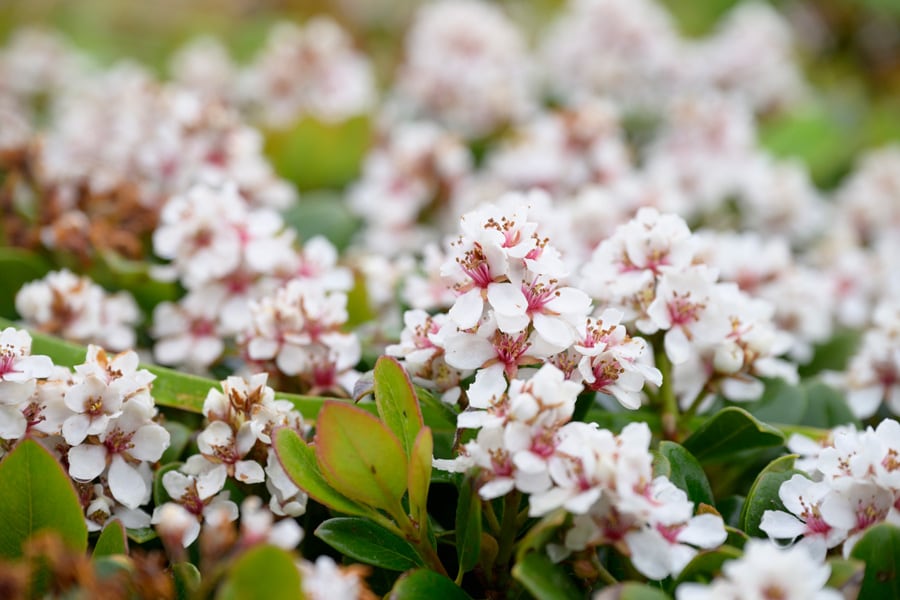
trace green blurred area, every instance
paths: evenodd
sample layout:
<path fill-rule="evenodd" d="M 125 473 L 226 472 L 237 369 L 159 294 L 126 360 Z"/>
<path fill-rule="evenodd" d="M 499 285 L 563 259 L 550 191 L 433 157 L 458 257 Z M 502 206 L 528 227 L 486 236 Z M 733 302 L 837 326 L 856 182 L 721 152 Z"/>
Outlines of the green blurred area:
<path fill-rule="evenodd" d="M 831 188 L 851 169 L 858 154 L 867 149 L 900 140 L 900 0 L 772 0 L 772 4 L 788 16 L 798 30 L 798 57 L 814 90 L 807 102 L 788 113 L 765 117 L 761 124 L 761 140 L 775 155 L 801 158 L 809 165 L 816 183 Z M 402 55 L 403 28 L 411 15 L 412 0 L 155 0 L 149 3 L 124 0 L 5 0 L 0 3 L 0 45 L 16 28 L 26 25 L 40 25 L 60 30 L 73 42 L 106 65 L 128 56 L 163 74 L 170 55 L 183 44 L 200 35 L 213 35 L 224 41 L 238 60 L 247 60 L 261 46 L 271 25 L 280 20 L 302 21 L 315 14 L 329 13 L 352 32 L 358 45 L 372 57 L 382 84 L 389 82 L 393 68 Z M 359 157 L 362 147 L 342 158 L 336 153 L 337 166 L 319 152 L 313 169 L 291 172 L 292 156 L 305 153 L 306 144 L 340 140 L 361 132 L 360 125 L 341 131 L 323 131 L 321 140 L 311 140 L 309 128 L 299 134 L 303 143 L 270 138 L 268 148 L 279 171 L 305 189 L 342 186 L 355 175 L 358 165 L 347 164 Z M 739 2 L 735 0 L 661 0 L 686 36 L 701 36 L 714 31 L 717 21 Z M 502 3 L 534 40 L 565 2 L 561 0 L 506 0 Z M 354 11 L 389 11 L 391 19 L 354 18 Z"/>

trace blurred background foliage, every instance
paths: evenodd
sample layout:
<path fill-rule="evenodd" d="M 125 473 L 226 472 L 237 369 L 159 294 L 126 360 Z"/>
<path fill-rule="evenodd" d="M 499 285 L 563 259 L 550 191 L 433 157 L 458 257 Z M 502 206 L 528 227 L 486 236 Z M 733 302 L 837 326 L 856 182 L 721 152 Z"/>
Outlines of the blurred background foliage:
<path fill-rule="evenodd" d="M 794 27 L 798 55 L 814 91 L 809 100 L 789 112 L 765 117 L 761 125 L 762 143 L 777 155 L 798 157 L 806 161 L 816 182 L 825 189 L 833 186 L 852 168 L 856 156 L 866 149 L 900 140 L 900 0 L 771 0 L 788 17 Z M 403 33 L 417 0 L 155 0 L 147 2 L 120 0 L 3 0 L 0 4 L 0 44 L 4 44 L 14 30 L 25 25 L 55 28 L 104 64 L 130 57 L 165 75 L 168 57 L 181 46 L 199 35 L 212 35 L 224 41 L 238 61 L 248 59 L 262 44 L 271 25 L 281 20 L 303 21 L 313 15 L 326 13 L 336 18 L 353 33 L 358 45 L 373 59 L 381 85 L 387 83 L 403 51 Z M 336 128 L 301 122 L 292 134 L 267 133 L 267 149 L 278 171 L 303 189 L 340 188 L 356 175 L 360 159 L 371 139 L 369 124 L 356 120 Z M 702 36 L 714 30 L 719 19 L 741 0 L 662 0 L 686 36 Z M 534 38 L 559 9 L 565 0 L 506 0 L 500 3 Z"/>

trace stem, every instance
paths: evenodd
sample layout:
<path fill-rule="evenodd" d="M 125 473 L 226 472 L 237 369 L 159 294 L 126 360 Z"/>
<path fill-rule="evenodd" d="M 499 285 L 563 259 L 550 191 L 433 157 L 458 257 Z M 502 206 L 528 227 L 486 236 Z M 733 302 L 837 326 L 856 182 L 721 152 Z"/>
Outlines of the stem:
<path fill-rule="evenodd" d="M 500 522 L 499 521 L 494 510 L 493 503 L 490 501 L 482 501 L 483 510 L 482 514 L 495 537 L 499 537 L 501 530 Z"/>
<path fill-rule="evenodd" d="M 663 434 L 666 439 L 677 441 L 678 436 L 677 429 L 679 413 L 678 402 L 672 386 L 671 375 L 671 364 L 665 352 L 663 339 L 661 335 L 657 335 L 653 342 L 655 364 L 662 374 L 662 383 L 659 389 L 659 397 L 661 401 Z"/>
<path fill-rule="evenodd" d="M 595 559 L 594 563 L 594 567 L 596 568 L 599 579 L 608 585 L 612 586 L 618 584 L 618 582 L 615 578 L 606 568 L 599 559 Z"/>
<path fill-rule="evenodd" d="M 504 499 L 504 507 L 497 557 L 495 565 L 495 572 L 499 569 L 499 575 L 501 579 L 509 576 L 509 563 L 512 557 L 514 548 L 516 535 L 518 531 L 518 512 L 522 495 L 520 491 L 516 490 L 508 494 Z"/>
<path fill-rule="evenodd" d="M 414 545 L 420 555 L 430 569 L 448 577 L 449 576 L 438 555 L 435 548 L 431 543 L 428 533 L 429 525 L 427 517 L 423 523 L 415 524 L 405 512 L 399 502 L 391 514 L 401 531 L 401 535 Z"/>

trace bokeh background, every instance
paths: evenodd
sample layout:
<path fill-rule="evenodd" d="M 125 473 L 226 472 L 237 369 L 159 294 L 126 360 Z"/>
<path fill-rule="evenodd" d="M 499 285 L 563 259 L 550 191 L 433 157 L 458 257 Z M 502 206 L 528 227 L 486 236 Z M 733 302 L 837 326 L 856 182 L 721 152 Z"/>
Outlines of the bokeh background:
<path fill-rule="evenodd" d="M 776 156 L 795 156 L 805 159 L 818 186 L 832 188 L 852 167 L 855 156 L 865 149 L 900 139 L 900 0 L 786 0 L 771 3 L 788 18 L 794 30 L 799 59 L 816 93 L 789 111 L 761 118 L 761 140 Z M 352 33 L 359 48 L 372 58 L 380 84 L 385 85 L 402 56 L 404 33 L 417 4 L 416 0 L 155 0 L 146 3 L 118 0 L 5 0 L 0 3 L 0 44 L 5 44 L 14 30 L 23 26 L 40 26 L 62 32 L 68 39 L 104 64 L 131 57 L 163 75 L 172 52 L 199 35 L 213 35 L 225 43 L 236 60 L 248 59 L 261 47 L 272 25 L 283 20 L 301 22 L 316 14 L 330 14 Z M 270 139 L 270 153 L 279 171 L 303 189 L 341 186 L 352 179 L 370 139 L 365 124 L 351 123 L 338 130 L 309 131 L 285 158 Z M 713 31 L 719 19 L 737 4 L 737 0 L 663 0 L 685 36 L 701 36 Z M 562 0 L 508 0 L 499 3 L 532 36 L 563 6 Z M 298 153 L 306 156 L 302 166 L 296 166 Z M 305 152 L 306 144 L 316 144 L 316 152 Z M 332 156 L 327 147 L 342 148 Z"/>

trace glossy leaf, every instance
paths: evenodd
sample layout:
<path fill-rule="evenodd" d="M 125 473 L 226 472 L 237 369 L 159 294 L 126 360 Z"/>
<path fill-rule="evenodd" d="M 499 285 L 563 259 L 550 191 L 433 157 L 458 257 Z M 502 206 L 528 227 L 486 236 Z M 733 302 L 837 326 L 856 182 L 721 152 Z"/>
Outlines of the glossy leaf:
<path fill-rule="evenodd" d="M 276 456 L 289 478 L 312 498 L 321 504 L 345 514 L 360 516 L 370 516 L 375 512 L 347 498 L 335 490 L 326 480 L 321 472 L 315 456 L 314 450 L 304 442 L 296 431 L 288 428 L 282 428 L 275 431 L 273 439 Z"/>
<path fill-rule="evenodd" d="M 481 550 L 482 528 L 482 507 L 481 500 L 477 493 L 472 477 L 466 477 L 459 490 L 455 522 L 456 549 L 459 567 L 459 572 L 464 573 L 470 571 L 478 562 Z"/>
<path fill-rule="evenodd" d="M 858 598 L 861 586 L 863 582 L 866 565 L 860 560 L 836 558 L 828 559 L 828 564 L 832 570 L 826 586 L 834 588 L 841 592 L 847 598 Z"/>
<path fill-rule="evenodd" d="M 130 528 L 126 529 L 128 539 L 137 544 L 142 544 L 148 542 L 157 538 L 158 536 L 154 528 L 150 527 L 146 527 L 144 528 L 140 528 L 134 529 Z"/>
<path fill-rule="evenodd" d="M 628 582 L 610 587 L 604 589 L 593 597 L 593 600 L 671 600 L 669 595 L 659 589 L 646 584 L 632 582 Z"/>
<path fill-rule="evenodd" d="M 795 424 L 800 423 L 807 411 L 808 404 L 806 391 L 802 385 L 791 384 L 781 379 L 770 379 L 765 382 L 765 390 L 762 396 L 758 401 L 748 404 L 744 407 L 759 420 L 770 423 L 789 424 Z"/>
<path fill-rule="evenodd" d="M 280 548 L 268 545 L 262 545 L 249 550 L 237 559 L 228 571 L 228 576 L 215 597 L 219 600 L 292 600 L 300 597 L 301 579 L 292 554 Z"/>
<path fill-rule="evenodd" d="M 386 598 L 390 600 L 420 600 L 424 599 L 437 600 L 470 600 L 469 596 L 458 586 L 448 578 L 428 569 L 420 568 L 405 574 L 398 579 Z"/>
<path fill-rule="evenodd" d="M 759 421 L 745 410 L 737 407 L 727 407 L 712 416 L 691 435 L 684 443 L 684 447 L 701 463 L 724 461 L 749 450 L 775 447 L 784 444 L 784 438 L 780 431 L 773 427 Z"/>
<path fill-rule="evenodd" d="M 314 535 L 345 555 L 358 561 L 393 571 L 403 571 L 425 565 L 412 545 L 392 532 L 367 519 L 355 517 L 339 517 L 326 520 L 315 530 Z"/>
<path fill-rule="evenodd" d="M 0 463 L 0 558 L 15 558 L 21 556 L 23 544 L 33 533 L 44 530 L 51 530 L 58 534 L 66 545 L 77 552 L 84 552 L 87 547 L 87 530 L 81 506 L 71 481 L 58 461 L 44 448 L 34 440 L 24 439 Z"/>
<path fill-rule="evenodd" d="M 533 552 L 526 555 L 516 563 L 512 570 L 513 577 L 537 600 L 572 600 L 582 598 L 584 595 L 572 579 L 560 565 L 553 563 L 543 552 Z"/>
<path fill-rule="evenodd" d="M 690 500 L 696 504 L 702 503 L 714 506 L 715 502 L 709 482 L 705 473 L 696 458 L 682 446 L 674 442 L 668 441 L 662 441 L 659 445 L 659 453 L 667 459 L 670 469 L 668 476 L 672 483 L 686 492 Z"/>
<path fill-rule="evenodd" d="M 195 597 L 195 593 L 199 589 L 202 579 L 199 570 L 192 563 L 186 562 L 182 562 L 172 565 L 172 571 L 176 600 L 189 600 Z"/>
<path fill-rule="evenodd" d="M 900 597 L 900 527 L 886 523 L 872 526 L 856 544 L 851 552 L 851 557 L 865 563 L 865 571 L 859 597 L 868 600 L 894 600 Z"/>
<path fill-rule="evenodd" d="M 678 576 L 673 585 L 673 589 L 684 582 L 708 582 L 718 575 L 723 564 L 728 561 L 740 558 L 743 554 L 739 549 L 728 545 L 724 545 L 714 550 L 702 551 L 695 556 L 684 568 Z"/>
<path fill-rule="evenodd" d="M 568 518 L 568 514 L 564 509 L 560 508 L 546 515 L 530 528 L 522 538 L 518 544 L 517 557 L 517 561 L 522 561 L 529 552 L 541 550 L 554 536 L 559 529 L 564 526 Z"/>
<path fill-rule="evenodd" d="M 122 554 L 128 555 L 128 547 L 125 529 L 121 522 L 117 519 L 110 519 L 105 525 L 95 544 L 91 559 L 107 556 Z"/>
<path fill-rule="evenodd" d="M 430 428 L 424 427 L 419 430 L 413 445 L 409 463 L 408 478 L 408 488 L 410 512 L 421 527 L 427 527 L 428 520 L 427 503 L 432 469 L 433 441 Z"/>
<path fill-rule="evenodd" d="M 796 455 L 787 455 L 774 460 L 761 471 L 752 485 L 748 493 L 741 512 L 741 529 L 748 535 L 754 537 L 766 537 L 765 533 L 759 529 L 759 525 L 766 510 L 785 510 L 779 496 L 780 485 L 799 472 L 793 468 Z"/>
<path fill-rule="evenodd" d="M 347 247 L 361 223 L 360 218 L 349 210 L 339 194 L 334 192 L 317 190 L 303 194 L 299 201 L 285 211 L 282 215 L 286 225 L 295 230 L 301 239 L 307 240 L 318 235 L 324 236 L 339 250 Z"/>
<path fill-rule="evenodd" d="M 852 424 L 860 428 L 860 423 L 848 406 L 843 393 L 822 382 L 813 381 L 804 386 L 807 397 L 808 408 L 800 423 L 804 425 L 827 429 L 846 424 Z"/>
<path fill-rule="evenodd" d="M 381 419 L 399 439 L 408 457 L 411 453 L 412 447 L 423 424 L 423 419 L 415 391 L 407 373 L 395 358 L 383 356 L 376 362 L 374 370 L 374 392 L 376 405 Z"/>
<path fill-rule="evenodd" d="M 356 176 L 365 152 L 371 141 L 371 125 L 367 116 L 358 116 L 340 122 L 328 123 L 309 117 L 303 118 L 286 128 L 265 130 L 265 151 L 279 174 L 295 183 L 301 191 L 325 188 L 340 188 Z"/>
<path fill-rule="evenodd" d="M 382 422 L 369 413 L 355 406 L 341 402 L 331 401 L 325 403 L 318 417 L 315 439 L 315 455 L 324 477 L 335 490 L 353 500 L 391 512 L 397 509 L 407 488 L 407 461 L 399 440 Z"/>

